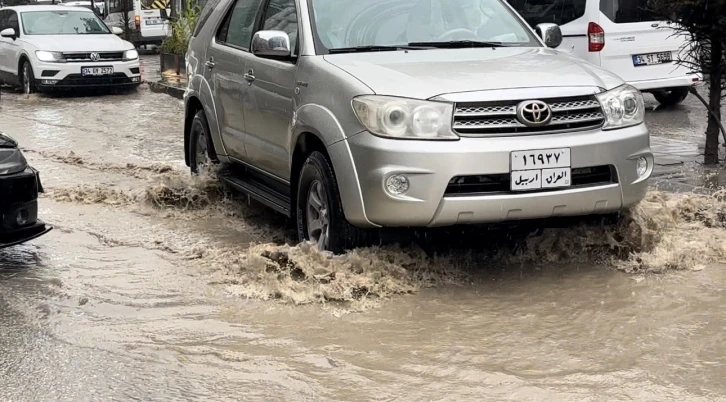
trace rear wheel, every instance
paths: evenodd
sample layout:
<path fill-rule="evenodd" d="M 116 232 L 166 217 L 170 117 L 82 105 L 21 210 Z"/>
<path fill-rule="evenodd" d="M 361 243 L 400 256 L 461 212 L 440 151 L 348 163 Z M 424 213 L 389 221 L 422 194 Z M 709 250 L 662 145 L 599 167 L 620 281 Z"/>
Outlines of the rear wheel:
<path fill-rule="evenodd" d="M 36 92 L 35 80 L 32 68 L 29 61 L 25 60 L 22 66 L 22 81 L 21 79 L 23 93 L 27 95 L 27 94 L 31 94 Z"/>
<path fill-rule="evenodd" d="M 683 87 L 681 88 L 674 88 L 655 91 L 653 93 L 654 96 L 659 103 L 665 106 L 669 106 L 679 104 L 684 101 L 687 97 L 689 93 L 689 87 Z"/>
<path fill-rule="evenodd" d="M 199 110 L 195 115 L 191 125 L 190 132 L 189 153 L 190 167 L 192 174 L 203 174 L 210 165 L 216 163 L 216 158 L 214 154 L 208 127 L 206 116 L 203 110 Z"/>
<path fill-rule="evenodd" d="M 346 220 L 342 207 L 337 181 L 330 163 L 324 154 L 315 150 L 309 156 L 302 167 L 298 181 L 296 204 L 297 229 L 299 241 L 313 241 L 321 251 L 330 251 L 339 254 L 353 248 L 371 245 L 374 239 L 374 232 L 370 230 L 359 228 L 352 225 Z"/>

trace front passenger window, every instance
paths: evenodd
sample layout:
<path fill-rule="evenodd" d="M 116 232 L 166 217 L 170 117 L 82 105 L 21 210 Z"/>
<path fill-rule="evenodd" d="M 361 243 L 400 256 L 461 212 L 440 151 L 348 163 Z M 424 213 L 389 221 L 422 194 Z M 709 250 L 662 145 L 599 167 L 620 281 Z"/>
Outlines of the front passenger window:
<path fill-rule="evenodd" d="M 295 0 L 270 0 L 264 15 L 262 30 L 277 30 L 286 32 L 290 38 L 290 47 L 292 51 L 292 56 L 296 56 L 296 48 L 298 36 L 298 25 Z"/>
<path fill-rule="evenodd" d="M 222 27 L 218 35 L 218 39 L 222 42 L 244 49 L 249 49 L 255 22 L 262 0 L 237 0 L 233 9 L 228 17 L 226 22 Z"/>

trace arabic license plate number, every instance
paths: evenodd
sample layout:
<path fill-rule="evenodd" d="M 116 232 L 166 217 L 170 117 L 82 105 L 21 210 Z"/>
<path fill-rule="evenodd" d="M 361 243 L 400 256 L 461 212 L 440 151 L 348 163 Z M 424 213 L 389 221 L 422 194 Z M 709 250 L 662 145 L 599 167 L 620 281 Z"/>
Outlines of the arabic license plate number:
<path fill-rule="evenodd" d="M 672 52 L 660 52 L 658 53 L 645 54 L 637 55 L 633 55 L 633 62 L 634 66 L 654 65 L 672 63 Z"/>
<path fill-rule="evenodd" d="M 163 21 L 160 19 L 155 19 L 151 20 L 147 20 L 145 21 L 146 25 L 159 25 L 163 24 Z"/>
<path fill-rule="evenodd" d="M 86 68 L 82 68 L 81 71 L 82 76 L 90 76 L 109 75 L 114 73 L 114 68 L 112 67 L 88 67 Z"/>
<path fill-rule="evenodd" d="M 552 188 L 566 187 L 571 185 L 571 157 L 569 148 L 563 148 L 561 149 L 535 150 L 529 151 L 516 151 L 511 153 L 510 165 L 511 163 L 510 186 L 512 191 L 522 191 Z"/>

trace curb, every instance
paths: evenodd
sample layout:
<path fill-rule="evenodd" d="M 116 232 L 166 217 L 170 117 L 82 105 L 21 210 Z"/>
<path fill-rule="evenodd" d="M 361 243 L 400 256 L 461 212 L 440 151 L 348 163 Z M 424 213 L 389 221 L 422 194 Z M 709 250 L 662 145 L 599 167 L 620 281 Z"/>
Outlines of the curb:
<path fill-rule="evenodd" d="M 186 89 L 156 81 L 144 81 L 149 87 L 152 92 L 159 93 L 163 93 L 171 96 L 180 100 L 182 100 Z"/>

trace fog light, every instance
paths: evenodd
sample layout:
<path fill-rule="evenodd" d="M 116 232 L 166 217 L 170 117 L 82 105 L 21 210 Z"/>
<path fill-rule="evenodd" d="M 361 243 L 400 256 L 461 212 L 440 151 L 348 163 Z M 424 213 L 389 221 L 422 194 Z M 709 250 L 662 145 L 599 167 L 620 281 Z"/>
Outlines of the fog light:
<path fill-rule="evenodd" d="M 404 194 L 409 190 L 410 184 L 408 178 L 403 175 L 397 174 L 389 177 L 386 181 L 386 188 L 388 192 L 394 195 L 400 195 Z"/>
<path fill-rule="evenodd" d="M 645 175 L 648 169 L 648 163 L 646 158 L 644 157 L 638 157 L 637 162 L 636 171 L 638 176 L 641 177 Z"/>
<path fill-rule="evenodd" d="M 132 77 L 131 80 L 133 82 L 138 82 L 140 81 L 140 77 Z"/>
<path fill-rule="evenodd" d="M 22 226 L 28 223 L 29 214 L 27 210 L 24 209 L 17 212 L 16 217 L 16 222 L 18 226 Z"/>

